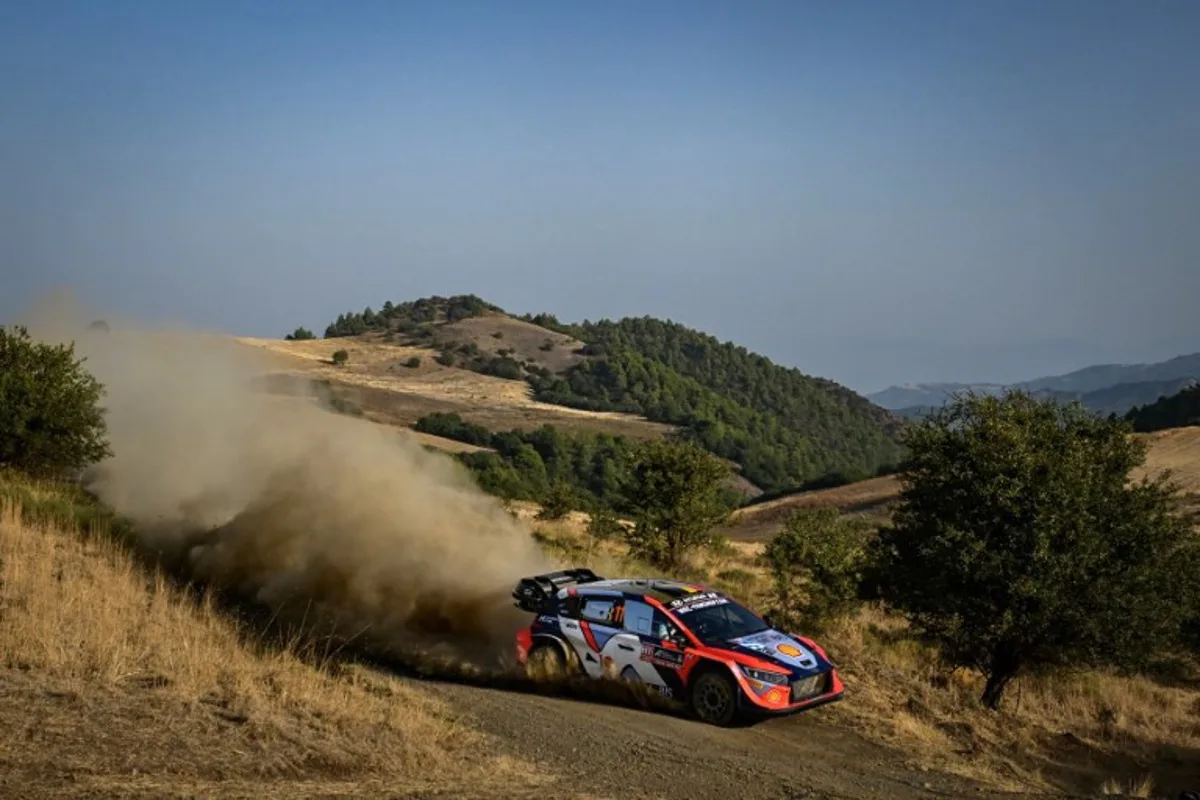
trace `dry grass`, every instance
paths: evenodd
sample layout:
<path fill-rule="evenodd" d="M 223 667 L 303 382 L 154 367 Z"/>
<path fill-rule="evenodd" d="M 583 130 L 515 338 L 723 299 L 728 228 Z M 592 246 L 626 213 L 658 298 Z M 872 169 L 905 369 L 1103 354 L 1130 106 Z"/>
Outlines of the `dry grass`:
<path fill-rule="evenodd" d="M 901 484 L 895 476 L 883 476 L 837 487 L 789 495 L 737 510 L 723 532 L 730 537 L 750 541 L 766 540 L 779 531 L 787 514 L 798 507 L 837 507 L 846 513 L 861 514 L 885 520 L 890 505 L 898 499 Z M 1149 444 L 1145 466 L 1132 474 L 1135 480 L 1145 476 L 1155 476 L 1168 469 L 1180 487 L 1184 502 L 1200 507 L 1200 427 L 1193 426 L 1148 434 L 1134 434 Z"/>
<path fill-rule="evenodd" d="M 366 670 L 311 663 L 295 651 L 258 646 L 205 598 L 192 597 L 172 587 L 163 576 L 142 570 L 104 531 L 82 532 L 26 523 L 21 506 L 5 499 L 0 515 L 0 718 L 0 780 L 0 795 L 14 775 L 16 786 L 67 787 L 157 793 L 254 785 L 254 794 L 352 791 L 530 783 L 532 773 L 522 764 L 489 755 L 489 743 L 437 701 L 401 681 Z"/>
<path fill-rule="evenodd" d="M 544 424 L 623 435 L 635 439 L 658 438 L 674 428 L 633 415 L 614 412 L 596 412 L 545 403 L 532 399 L 530 386 L 523 381 L 506 380 L 436 363 L 434 349 L 388 343 L 375 334 L 356 337 L 294 341 L 241 337 L 234 341 L 268 354 L 282 373 L 325 379 L 353 390 L 352 400 L 362 407 L 370 419 L 388 424 L 411 425 L 422 416 L 436 412 L 452 412 L 492 430 L 533 429 Z M 332 365 L 332 353 L 340 349 L 346 349 L 350 357 L 344 367 Z M 494 340 L 483 332 L 496 326 L 492 324 L 472 333 L 490 341 L 492 349 L 505 347 L 504 340 Z M 418 368 L 405 367 L 405 361 L 414 356 L 422 359 Z"/>
<path fill-rule="evenodd" d="M 988 712 L 979 702 L 984 678 L 968 670 L 951 670 L 940 664 L 935 650 L 912 640 L 902 619 L 868 605 L 851 618 L 841 620 L 815 636 L 838 665 L 847 687 L 847 701 L 822 709 L 819 719 L 846 727 L 870 739 L 897 746 L 919 768 L 944 771 L 1010 791 L 1056 791 L 1068 786 L 1093 791 L 1108 779 L 1128 792 L 1148 776 L 1158 785 L 1200 786 L 1200 690 L 1162 685 L 1149 679 L 1088 672 L 1052 678 L 1024 677 L 1013 683 L 1002 711 Z M 532 522 L 536 506 L 516 503 L 514 513 L 531 521 L 542 544 L 565 564 L 589 566 L 606 576 L 658 573 L 654 569 L 629 558 L 621 541 L 597 542 L 586 534 L 587 515 L 577 514 L 552 522 Z M 721 588 L 755 608 L 767 603 L 769 574 L 758 561 L 762 543 L 733 541 L 717 553 L 699 554 L 678 576 Z"/>

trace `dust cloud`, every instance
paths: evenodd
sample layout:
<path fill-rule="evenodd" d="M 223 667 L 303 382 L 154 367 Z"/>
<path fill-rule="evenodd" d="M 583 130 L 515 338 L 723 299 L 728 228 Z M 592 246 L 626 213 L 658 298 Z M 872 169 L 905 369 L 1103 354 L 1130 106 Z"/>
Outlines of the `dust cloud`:
<path fill-rule="evenodd" d="M 265 378 L 280 367 L 273 357 L 223 337 L 183 330 L 154 330 L 105 315 L 107 330 L 88 326 L 97 317 L 58 294 L 22 321 L 40 340 L 73 341 L 87 368 L 105 385 L 104 405 L 113 455 L 88 475 L 89 489 L 136 525 L 141 546 L 189 578 L 236 594 L 282 618 L 302 619 L 310 630 L 371 642 L 391 656 L 411 659 L 432 654 L 457 659 L 496 659 L 511 651 L 512 634 L 524 619 L 508 595 L 518 577 L 553 567 L 527 533 L 496 500 L 477 489 L 456 462 L 404 438 L 401 431 L 328 411 L 316 386 L 302 381 L 295 396 L 263 391 Z"/>

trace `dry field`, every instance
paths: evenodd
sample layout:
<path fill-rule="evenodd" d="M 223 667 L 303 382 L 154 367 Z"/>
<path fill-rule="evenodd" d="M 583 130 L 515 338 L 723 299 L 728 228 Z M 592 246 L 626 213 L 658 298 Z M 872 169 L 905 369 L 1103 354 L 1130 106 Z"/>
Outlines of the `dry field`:
<path fill-rule="evenodd" d="M 557 374 L 582 361 L 585 357 L 574 352 L 583 346 L 583 342 L 503 314 L 489 313 L 440 326 L 436 329 L 435 340 L 465 344 L 474 344 L 483 353 L 498 355 L 501 350 L 511 351 L 512 358 L 533 363 Z"/>
<path fill-rule="evenodd" d="M 530 387 L 523 381 L 506 380 L 436 363 L 434 349 L 385 343 L 378 335 L 348 338 L 295 341 L 240 337 L 235 341 L 262 350 L 274 356 L 281 372 L 325 379 L 347 388 L 347 398 L 363 407 L 376 421 L 408 426 L 430 412 L 456 412 L 467 420 L 494 430 L 531 429 L 546 424 L 622 435 L 635 439 L 655 438 L 672 428 L 634 415 L 580 410 L 532 400 Z M 349 356 L 346 366 L 338 367 L 331 362 L 332 353 L 345 348 Z M 408 367 L 405 362 L 414 357 L 422 359 L 418 367 Z M 486 333 L 481 331 L 478 336 L 500 344 Z"/>
<path fill-rule="evenodd" d="M 1147 785 L 1174 798 L 1181 790 L 1200 788 L 1200 679 L 1171 688 L 1143 678 L 1125 678 L 1098 672 L 1051 678 L 1019 678 L 1009 691 L 1005 709 L 998 713 L 987 712 L 978 702 L 983 676 L 966 670 L 950 671 L 939 664 L 935 652 L 905 637 L 905 623 L 876 607 L 868 606 L 816 636 L 840 668 L 847 687 L 847 700 L 823 710 L 820 720 L 907 754 L 906 765 L 914 769 L 957 776 L 1000 791 L 1033 794 L 1067 792 L 1096 796 L 1106 786 L 1111 793 Z M 533 504 L 513 504 L 513 513 L 533 526 L 546 547 L 566 564 L 590 566 L 604 576 L 656 574 L 654 570 L 629 558 L 619 541 L 596 541 L 586 534 L 587 516 L 579 513 L 555 522 L 536 522 Z M 733 542 L 721 553 L 700 555 L 678 576 L 715 586 L 760 609 L 768 603 L 769 575 L 757 560 L 762 543 Z"/>
<path fill-rule="evenodd" d="M 747 541 L 766 541 L 778 531 L 787 515 L 794 507 L 833 506 L 848 514 L 861 514 L 879 518 L 885 517 L 891 504 L 897 499 L 900 489 L 899 481 L 894 476 L 884 476 L 833 488 L 790 495 L 737 510 L 732 516 L 731 524 L 721 531 L 729 537 Z M 1134 434 L 1147 441 L 1149 445 L 1144 469 L 1135 471 L 1134 477 L 1151 476 L 1170 470 L 1175 481 L 1179 484 L 1184 501 L 1189 505 L 1200 506 L 1200 427 L 1187 427 L 1148 434 Z"/>
<path fill-rule="evenodd" d="M 189 796 L 258 797 L 420 795 L 477 796 L 536 787 L 542 779 L 531 765 L 510 757 L 494 756 L 490 742 L 445 703 L 402 681 L 357 668 L 317 664 L 295 652 L 266 648 L 220 613 L 207 598 L 190 597 L 140 567 L 102 531 L 84 532 L 25 522 L 21 506 L 6 500 L 0 513 L 0 790 L 4 798 L 62 796 Z"/>

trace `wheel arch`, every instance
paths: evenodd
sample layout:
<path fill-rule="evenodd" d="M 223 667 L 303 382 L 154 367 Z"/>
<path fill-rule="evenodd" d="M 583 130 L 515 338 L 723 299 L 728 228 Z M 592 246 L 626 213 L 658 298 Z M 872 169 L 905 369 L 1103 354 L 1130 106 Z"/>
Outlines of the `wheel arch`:
<path fill-rule="evenodd" d="M 539 633 L 533 634 L 530 649 L 530 653 L 539 648 L 547 646 L 556 647 L 567 665 L 570 666 L 574 665 L 578 660 L 572 648 L 560 637 L 553 633 Z"/>

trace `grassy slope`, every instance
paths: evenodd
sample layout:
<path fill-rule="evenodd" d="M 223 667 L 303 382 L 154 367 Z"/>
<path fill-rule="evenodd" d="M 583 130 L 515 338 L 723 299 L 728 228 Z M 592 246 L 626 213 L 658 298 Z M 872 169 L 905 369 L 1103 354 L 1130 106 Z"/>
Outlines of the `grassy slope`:
<path fill-rule="evenodd" d="M 1200 786 L 1200 729 L 1195 720 L 1200 708 L 1200 684 L 1170 688 L 1139 677 L 1125 678 L 1095 671 L 1049 679 L 1025 677 L 1018 680 L 1002 713 L 987 712 L 978 702 L 983 678 L 965 669 L 950 673 L 940 667 L 935 652 L 907 638 L 903 622 L 869 605 L 855 615 L 816 635 L 841 671 L 847 687 L 847 700 L 823 710 L 817 724 L 836 724 L 862 736 L 903 749 L 917 767 L 961 775 L 1007 791 L 1099 793 L 1103 786 L 1135 786 L 1150 778 L 1156 789 Z M 597 541 L 586 534 L 587 515 L 578 513 L 554 522 L 536 522 L 536 505 L 516 502 L 512 513 L 529 522 L 546 547 L 566 564 L 591 567 L 604 576 L 657 574 L 654 570 L 629 558 L 620 541 Z M 760 609 L 766 605 L 770 578 L 757 560 L 762 543 L 735 540 L 722 552 L 701 555 L 677 576 L 715 586 Z"/>
<path fill-rule="evenodd" d="M 376 334 L 357 337 L 292 341 L 243 337 L 236 341 L 279 355 L 280 372 L 330 380 L 349 389 L 348 398 L 362 406 L 375 421 L 408 426 L 426 414 L 437 412 L 457 412 L 465 419 L 493 430 L 532 429 L 544 424 L 623 435 L 635 439 L 655 438 L 673 429 L 631 414 L 584 411 L 533 401 L 527 382 L 503 379 L 436 363 L 436 349 L 388 343 Z M 488 328 L 506 330 L 527 324 L 506 317 L 492 321 Z M 347 349 L 350 360 L 341 368 L 329 362 L 334 351 Z M 420 367 L 408 368 L 404 363 L 413 356 L 421 359 Z M 445 448 L 461 447 L 456 443 Z"/>
<path fill-rule="evenodd" d="M 85 536 L 63 523 L 79 510 L 57 495 L 5 478 L 0 485 L 0 726 L 6 733 L 0 753 L 0 795 L 11 797 L 93 793 L 159 797 L 212 793 L 224 796 L 354 795 L 526 784 L 534 781 L 530 768 L 507 759 L 490 757 L 487 741 L 423 692 L 379 674 L 334 665 L 316 666 L 296 652 L 259 647 L 205 599 L 186 596 L 160 576 L 142 569 L 102 529 Z"/>
<path fill-rule="evenodd" d="M 858 513 L 881 517 L 886 516 L 889 504 L 897 499 L 900 489 L 899 481 L 895 477 L 887 476 L 849 484 L 839 487 L 789 495 L 737 510 L 733 516 L 733 523 L 723 531 L 731 537 L 748 540 L 760 540 L 768 538 L 776 532 L 791 509 L 806 506 L 835 506 L 847 513 Z M 1146 434 L 1133 434 L 1149 443 L 1145 468 L 1135 473 L 1135 478 L 1171 470 L 1186 503 L 1200 506 L 1200 425 Z"/>

